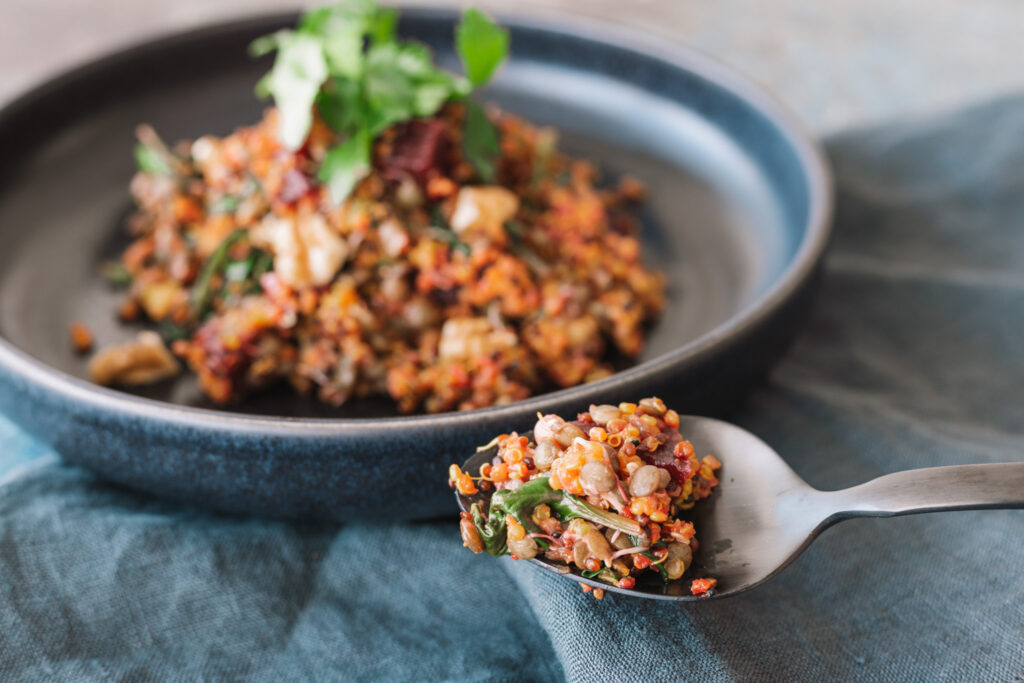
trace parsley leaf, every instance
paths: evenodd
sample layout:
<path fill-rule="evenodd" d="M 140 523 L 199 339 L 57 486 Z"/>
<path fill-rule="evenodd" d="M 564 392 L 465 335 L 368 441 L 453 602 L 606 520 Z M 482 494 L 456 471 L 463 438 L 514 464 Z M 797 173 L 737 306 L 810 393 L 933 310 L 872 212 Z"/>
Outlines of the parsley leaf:
<path fill-rule="evenodd" d="M 324 159 L 317 177 L 328 185 L 332 201 L 339 204 L 345 200 L 358 182 L 370 172 L 370 138 L 366 129 L 361 129 L 346 141 L 330 150 Z"/>
<path fill-rule="evenodd" d="M 415 83 L 399 66 L 399 47 L 394 43 L 371 48 L 367 55 L 363 87 L 367 104 L 372 115 L 368 118 L 372 125 L 372 132 L 376 134 L 388 126 L 411 117 L 413 113 L 413 103 L 415 96 Z"/>
<path fill-rule="evenodd" d="M 469 82 L 475 87 L 486 85 L 507 57 L 509 48 L 509 33 L 476 8 L 470 8 L 465 11 L 462 20 L 456 29 L 456 50 L 462 62 Z M 463 154 L 476 170 L 481 180 L 490 184 L 496 179 L 495 163 L 500 151 L 498 133 L 478 104 L 467 97 L 463 146 Z"/>
<path fill-rule="evenodd" d="M 369 110 L 367 120 L 372 135 L 376 135 L 390 125 L 418 116 L 431 116 L 449 99 L 468 91 L 468 83 L 436 68 L 427 47 L 412 43 L 392 43 L 371 47 L 367 54 L 363 86 L 366 100 Z"/>
<path fill-rule="evenodd" d="M 363 66 L 363 54 L 365 38 L 378 23 L 378 14 L 383 13 L 372 0 L 350 0 L 343 4 L 311 10 L 303 15 L 298 26 L 298 31 L 316 39 L 320 42 L 328 64 L 331 75 L 358 79 L 361 75 Z"/>
<path fill-rule="evenodd" d="M 312 126 L 313 106 L 321 87 L 328 78 L 327 61 L 320 41 L 302 33 L 278 34 L 276 46 L 277 54 L 273 68 L 261 83 L 260 87 L 273 96 L 280 115 L 280 138 L 286 149 L 297 150 L 302 146 Z"/>
<path fill-rule="evenodd" d="M 247 49 L 251 57 L 257 58 L 262 57 L 277 49 L 280 41 L 291 32 L 287 30 L 281 30 L 271 34 L 260 37 L 252 41 Z"/>
<path fill-rule="evenodd" d="M 101 267 L 101 276 L 105 279 L 112 285 L 121 287 L 131 284 L 133 280 L 133 275 L 125 268 L 123 264 L 117 261 L 107 261 Z"/>
<path fill-rule="evenodd" d="M 381 44 L 395 41 L 398 13 L 394 8 L 385 8 L 379 9 L 368 23 L 368 32 L 373 44 Z"/>
<path fill-rule="evenodd" d="M 466 158 L 476 169 L 482 180 L 488 183 L 494 182 L 495 176 L 495 163 L 500 151 L 498 133 L 487 117 L 481 106 L 471 99 L 466 99 L 466 112 L 465 127 L 463 139 L 463 153 Z"/>
<path fill-rule="evenodd" d="M 359 125 L 362 108 L 360 86 L 355 80 L 337 78 L 329 80 L 322 89 L 317 100 L 318 110 L 325 122 L 333 129 L 337 131 L 348 131 L 355 130 Z"/>
<path fill-rule="evenodd" d="M 240 204 L 239 198 L 232 195 L 225 195 L 209 205 L 209 211 L 214 214 L 234 213 Z"/>
<path fill-rule="evenodd" d="M 173 170 L 160 152 L 145 144 L 139 143 L 134 147 L 134 156 L 137 166 L 141 171 L 161 175 L 173 175 Z"/>
<path fill-rule="evenodd" d="M 496 24 L 486 15 L 475 8 L 470 8 L 465 11 L 462 20 L 456 29 L 456 49 L 465 69 L 467 76 L 474 87 L 482 86 L 489 81 L 507 56 L 509 47 L 509 35 L 507 31 Z"/>
<path fill-rule="evenodd" d="M 395 10 L 390 8 L 380 8 L 374 0 L 349 0 L 337 4 L 313 9 L 304 13 L 300 19 L 298 26 L 299 31 L 315 35 L 328 35 L 334 30 L 352 25 L 358 25 L 376 39 L 388 40 L 389 36 L 393 38 L 397 14 Z"/>

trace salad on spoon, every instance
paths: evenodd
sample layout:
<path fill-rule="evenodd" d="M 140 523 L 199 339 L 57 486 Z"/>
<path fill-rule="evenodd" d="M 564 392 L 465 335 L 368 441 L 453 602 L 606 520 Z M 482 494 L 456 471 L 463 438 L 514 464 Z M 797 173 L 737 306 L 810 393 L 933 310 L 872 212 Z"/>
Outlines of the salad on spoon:
<path fill-rule="evenodd" d="M 653 396 L 634 403 L 594 405 L 570 422 L 556 415 L 541 415 L 530 434 L 504 433 L 479 450 L 475 461 L 465 469 L 453 464 L 449 472 L 450 485 L 465 497 L 475 497 L 462 514 L 461 531 L 464 544 L 475 552 L 526 560 L 539 558 L 563 573 L 577 572 L 584 590 L 601 599 L 605 585 L 628 590 L 651 578 L 678 589 L 676 582 L 687 573 L 698 545 L 695 526 L 686 514 L 719 484 L 716 472 L 722 465 L 714 455 L 698 456 L 693 445 L 679 433 L 679 415 Z M 707 576 L 692 579 L 688 590 L 694 595 L 713 596 L 717 580 Z M 482 494 L 490 494 L 489 501 L 479 499 Z"/>

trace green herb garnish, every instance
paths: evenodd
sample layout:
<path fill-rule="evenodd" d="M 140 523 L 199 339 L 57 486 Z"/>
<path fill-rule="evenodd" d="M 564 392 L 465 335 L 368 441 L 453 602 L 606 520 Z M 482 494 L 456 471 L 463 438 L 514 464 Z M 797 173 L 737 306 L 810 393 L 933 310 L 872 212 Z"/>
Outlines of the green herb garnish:
<path fill-rule="evenodd" d="M 509 50 L 509 35 L 507 31 L 496 24 L 480 10 L 471 7 L 465 11 L 462 20 L 456 29 L 456 49 L 465 69 L 466 75 L 474 87 L 481 87 L 490 81 L 494 74 L 506 58 Z"/>
<path fill-rule="evenodd" d="M 471 515 L 483 542 L 485 551 L 492 555 L 497 556 L 508 554 L 506 526 L 505 517 L 498 508 L 491 507 L 489 517 L 485 518 L 478 503 L 474 503 L 471 507 Z"/>
<path fill-rule="evenodd" d="M 477 87 L 486 85 L 508 55 L 509 34 L 478 10 L 468 9 L 456 30 L 456 48 L 466 71 L 466 77 L 457 76 L 434 66 L 429 50 L 418 43 L 398 40 L 395 35 L 396 13 L 391 9 L 378 7 L 373 0 L 350 0 L 346 3 L 305 12 L 295 30 L 284 30 L 254 41 L 249 50 L 257 57 L 276 50 L 274 66 L 256 87 L 260 96 L 272 96 L 280 113 L 280 141 L 292 151 L 302 147 L 312 126 L 314 105 L 326 123 L 343 137 L 340 143 L 328 152 L 317 176 L 328 185 L 333 201 L 341 203 L 370 169 L 372 142 L 387 127 L 403 121 L 435 114 L 447 101 L 466 98 Z M 497 133 L 478 106 L 467 99 L 465 146 L 467 157 L 486 182 L 493 178 L 493 160 L 497 154 Z"/>
<path fill-rule="evenodd" d="M 506 221 L 503 225 L 505 230 L 513 240 L 521 240 L 525 233 L 525 229 L 521 222 L 513 218 Z"/>
<path fill-rule="evenodd" d="M 165 158 L 162 152 L 147 144 L 139 143 L 134 147 L 134 156 L 137 166 L 141 171 L 161 175 L 173 175 L 173 171 L 170 165 Z"/>
<path fill-rule="evenodd" d="M 100 271 L 102 277 L 112 285 L 119 287 L 123 287 L 131 284 L 133 280 L 132 274 L 125 268 L 123 264 L 117 261 L 107 261 L 101 267 Z"/>
<path fill-rule="evenodd" d="M 551 488 L 547 477 L 540 477 L 524 484 L 515 490 L 503 489 L 496 491 L 491 498 L 486 522 L 478 504 L 474 503 L 471 512 L 486 551 L 493 555 L 507 554 L 507 537 L 505 517 L 511 515 L 530 532 L 540 531 L 532 520 L 533 509 L 542 504 L 546 504 L 551 508 L 552 514 L 562 521 L 579 518 L 635 536 L 643 532 L 637 521 L 603 510 L 561 490 L 555 490 Z"/>
<path fill-rule="evenodd" d="M 511 251 L 524 260 L 535 272 L 542 273 L 548 268 L 542 257 L 529 247 L 524 239 L 526 231 L 525 226 L 516 219 L 510 219 L 503 224 L 505 231 L 509 238 Z"/>
<path fill-rule="evenodd" d="M 344 142 L 330 150 L 324 160 L 318 173 L 318 178 L 327 184 L 332 200 L 339 203 L 349 195 L 359 181 L 363 179 L 370 171 L 371 140 L 366 131 L 360 128 Z"/>
<path fill-rule="evenodd" d="M 251 259 L 247 259 L 242 261 L 231 261 L 224 269 L 224 277 L 227 282 L 235 283 L 244 282 L 248 277 L 251 271 L 252 263 Z"/>
<path fill-rule="evenodd" d="M 225 238 L 204 264 L 190 293 L 189 301 L 190 307 L 197 320 L 202 320 L 208 311 L 213 295 L 211 284 L 214 278 L 224 270 L 229 261 L 229 252 L 232 246 L 248 234 L 246 230 L 240 229 L 233 232 Z"/>
<path fill-rule="evenodd" d="M 260 290 L 259 280 L 264 274 L 270 271 L 273 265 L 273 256 L 267 252 L 260 250 L 255 250 L 253 256 L 251 256 L 253 263 L 249 278 L 254 282 L 254 286 L 256 290 Z"/>
<path fill-rule="evenodd" d="M 443 242 L 447 243 L 452 250 L 461 251 L 467 255 L 471 254 L 471 249 L 468 244 L 462 241 L 454 230 L 446 220 L 439 206 L 435 206 L 432 211 L 432 226 L 434 235 Z"/>
<path fill-rule="evenodd" d="M 591 579 L 596 579 L 613 585 L 617 583 L 618 578 L 614 571 L 606 567 L 604 567 L 599 570 L 581 570 L 580 575 L 581 577 Z"/>
<path fill-rule="evenodd" d="M 134 149 L 134 155 L 136 163 L 140 171 L 154 174 L 172 176 L 181 174 L 183 167 L 182 161 L 172 152 L 160 138 L 153 128 L 147 125 L 140 125 L 135 132 L 139 142 Z"/>
<path fill-rule="evenodd" d="M 466 101 L 465 127 L 463 139 L 463 154 L 484 181 L 490 183 L 494 181 L 495 175 L 495 163 L 500 151 L 498 133 L 487 117 L 480 105 L 470 99 Z"/>
<path fill-rule="evenodd" d="M 226 213 L 234 213 L 237 209 L 240 203 L 239 198 L 232 195 L 224 195 L 210 205 L 209 209 L 211 213 L 223 214 Z"/>
<path fill-rule="evenodd" d="M 269 271 L 273 263 L 273 257 L 268 253 L 259 249 L 251 249 L 250 253 L 244 259 L 228 262 L 223 269 L 225 284 L 221 291 L 225 297 L 232 292 L 228 285 L 235 284 L 234 292 L 240 291 L 244 293 L 258 293 L 261 289 L 259 281 L 262 275 Z"/>
<path fill-rule="evenodd" d="M 169 319 L 164 319 L 159 321 L 158 326 L 158 333 L 166 344 L 170 344 L 181 339 L 187 339 L 191 334 L 191 328 L 187 325 L 176 323 Z"/>
<path fill-rule="evenodd" d="M 652 561 L 651 566 L 655 568 L 659 573 L 664 582 L 668 584 L 669 580 L 668 575 L 662 563 L 654 564 L 659 561 L 659 558 L 652 553 L 645 551 L 639 553 Z"/>
<path fill-rule="evenodd" d="M 284 146 L 295 151 L 304 143 L 312 124 L 313 118 L 313 105 L 320 89 L 328 77 L 327 65 L 322 44 L 315 37 L 297 32 L 284 31 L 254 42 L 251 51 L 257 56 L 266 51 L 276 49 L 278 53 L 273 68 L 257 85 L 257 93 L 274 97 L 280 117 L 279 135 Z"/>

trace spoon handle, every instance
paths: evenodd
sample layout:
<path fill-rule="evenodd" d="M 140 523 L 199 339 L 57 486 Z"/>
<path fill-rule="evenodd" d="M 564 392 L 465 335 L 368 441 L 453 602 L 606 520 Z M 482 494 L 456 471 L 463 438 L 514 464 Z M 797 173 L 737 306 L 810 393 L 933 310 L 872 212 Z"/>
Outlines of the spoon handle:
<path fill-rule="evenodd" d="M 892 516 L 936 511 L 997 508 L 1024 508 L 1024 462 L 964 465 L 917 469 L 888 474 L 854 487 L 826 494 L 837 519 L 866 516 Z"/>

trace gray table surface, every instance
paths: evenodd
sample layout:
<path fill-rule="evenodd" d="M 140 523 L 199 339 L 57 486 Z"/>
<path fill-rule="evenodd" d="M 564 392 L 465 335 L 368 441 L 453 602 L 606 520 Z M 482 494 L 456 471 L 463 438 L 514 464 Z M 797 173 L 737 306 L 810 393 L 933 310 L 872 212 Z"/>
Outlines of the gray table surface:
<path fill-rule="evenodd" d="M 935 110 L 951 109 L 966 102 L 1024 88 L 1024 72 L 1018 59 L 1024 24 L 1024 3 L 1014 0 L 820 0 L 476 0 L 476 4 L 496 12 L 504 10 L 540 15 L 589 16 L 657 33 L 701 49 L 763 83 L 793 109 L 812 131 L 819 133 Z M 204 23 L 242 15 L 293 8 L 297 3 L 269 0 L 0 0 L 0 103 L 61 69 L 123 46 Z"/>

